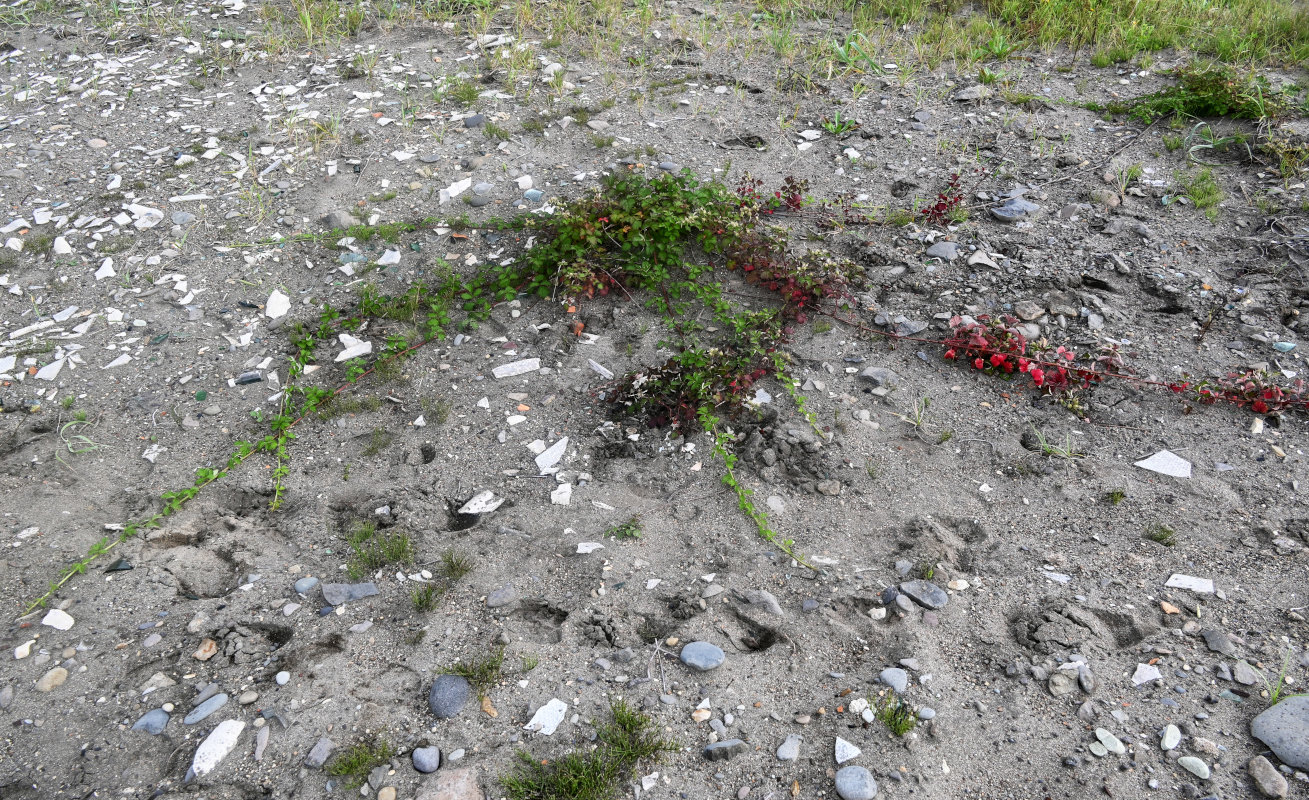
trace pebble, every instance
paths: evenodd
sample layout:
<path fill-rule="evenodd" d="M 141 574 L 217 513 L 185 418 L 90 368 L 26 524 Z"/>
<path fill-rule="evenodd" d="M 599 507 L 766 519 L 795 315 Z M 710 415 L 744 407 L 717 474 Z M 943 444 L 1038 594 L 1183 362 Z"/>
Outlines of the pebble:
<path fill-rule="evenodd" d="M 933 243 L 926 251 L 926 255 L 931 258 L 937 258 L 948 261 L 952 261 L 959 256 L 958 243 L 951 241 L 943 240 Z"/>
<path fill-rule="evenodd" d="M 1266 745 L 1285 764 L 1295 769 L 1309 771 L 1309 696 L 1298 696 L 1285 699 L 1257 715 L 1251 723 L 1251 734 Z"/>
<path fill-rule="evenodd" d="M 249 690 L 242 693 L 238 698 L 238 705 L 249 705 L 253 703 L 258 699 L 259 695 L 256 691 Z"/>
<path fill-rule="evenodd" d="M 783 616 L 783 611 L 776 597 L 766 590 L 753 589 L 745 592 L 745 598 L 751 605 L 756 606 L 767 613 L 778 616 Z"/>
<path fill-rule="evenodd" d="M 1106 729 L 1102 728 L 1096 728 L 1095 734 L 1100 743 L 1104 746 L 1107 751 L 1116 754 L 1121 755 L 1126 752 L 1126 747 L 1116 736 Z"/>
<path fill-rule="evenodd" d="M 794 761 L 798 759 L 800 746 L 803 740 L 801 736 L 791 733 L 779 747 L 776 752 L 776 756 L 779 760 L 786 761 Z"/>
<path fill-rule="evenodd" d="M 908 674 L 904 669 L 896 668 L 889 668 L 881 671 L 879 675 L 879 681 L 889 686 L 897 693 L 904 693 L 908 687 Z"/>
<path fill-rule="evenodd" d="M 228 702 L 229 696 L 225 693 L 219 693 L 203 701 L 184 717 L 183 722 L 187 725 L 192 725 L 202 721 L 223 707 Z"/>
<path fill-rule="evenodd" d="M 835 783 L 837 793 L 842 800 L 871 800 L 878 795 L 878 787 L 876 781 L 872 775 L 866 768 L 857 765 L 844 767 L 836 772 Z"/>
<path fill-rule="evenodd" d="M 275 676 L 275 682 L 280 686 L 285 686 L 290 680 L 291 676 L 289 672 L 285 671 L 280 671 Z"/>
<path fill-rule="evenodd" d="M 439 769 L 441 762 L 441 752 L 439 747 L 433 746 L 415 748 L 412 754 L 412 759 L 414 767 L 419 773 L 429 774 Z"/>
<path fill-rule="evenodd" d="M 1238 660 L 1232 668 L 1232 674 L 1236 682 L 1248 686 L 1253 686 L 1258 682 L 1259 676 L 1256 670 L 1244 660 Z"/>
<path fill-rule="evenodd" d="M 35 687 L 38 692 L 46 693 L 64 684 L 69 675 L 68 670 L 61 666 L 57 666 L 45 673 L 36 683 Z"/>
<path fill-rule="evenodd" d="M 681 166 L 675 162 L 669 161 L 663 161 L 658 164 L 658 168 L 666 172 L 673 173 L 681 171 Z"/>
<path fill-rule="evenodd" d="M 472 695 L 471 686 L 465 678 L 454 675 L 440 675 L 435 679 L 429 693 L 429 706 L 433 714 L 439 719 L 446 719 L 454 717 L 466 706 Z"/>
<path fill-rule="evenodd" d="M 58 609 L 51 609 L 44 617 L 41 624 L 48 626 L 60 631 L 67 631 L 75 624 L 75 620 L 65 611 Z"/>
<path fill-rule="evenodd" d="M 517 591 L 512 584 L 507 584 L 487 594 L 486 604 L 488 608 L 499 608 L 508 605 L 517 601 L 518 597 Z"/>
<path fill-rule="evenodd" d="M 245 726 L 244 721 L 226 720 L 219 724 L 197 749 L 186 778 L 188 782 L 194 778 L 202 777 L 210 772 L 234 749 Z"/>
<path fill-rule="evenodd" d="M 475 128 L 483 126 L 486 121 L 485 115 L 478 113 L 465 118 L 463 121 L 465 128 Z"/>
<path fill-rule="evenodd" d="M 14 692 L 12 685 L 7 685 L 0 689 L 0 710 L 6 709 L 12 704 Z"/>
<path fill-rule="evenodd" d="M 1176 748 L 1180 742 L 1181 738 L 1181 734 L 1180 730 L 1176 725 L 1168 724 L 1165 728 L 1161 737 L 1161 749 L 1164 751 L 1170 751 Z"/>
<path fill-rule="evenodd" d="M 689 643 L 683 647 L 680 653 L 680 658 L 682 662 L 693 669 L 702 672 L 712 670 L 720 666 L 725 660 L 725 655 L 721 649 L 711 643 L 699 641 Z"/>
<path fill-rule="evenodd" d="M 154 709 L 141 717 L 133 724 L 131 730 L 136 731 L 143 731 L 151 735 L 158 735 L 162 733 L 170 720 L 170 715 L 162 709 Z"/>
<path fill-rule="evenodd" d="M 1289 790 L 1287 781 L 1266 758 L 1261 755 L 1253 758 L 1248 762 L 1247 770 L 1260 793 L 1269 798 L 1285 798 Z"/>
<path fill-rule="evenodd" d="M 314 769 L 320 768 L 325 764 L 331 753 L 334 747 L 334 743 L 327 737 L 321 737 L 307 755 L 303 762 L 304 766 Z"/>
<path fill-rule="evenodd" d="M 378 588 L 373 581 L 353 584 L 336 583 L 322 585 L 322 591 L 325 602 L 330 606 L 339 606 L 349 602 L 380 594 Z"/>
<path fill-rule="evenodd" d="M 728 760 L 749 750 L 749 746 L 739 738 L 713 743 L 704 748 L 703 753 L 704 757 L 711 761 Z"/>
<path fill-rule="evenodd" d="M 1184 756 L 1178 759 L 1177 764 L 1181 767 L 1202 780 L 1207 780 L 1210 776 L 1210 769 L 1202 760 L 1194 756 Z"/>
<path fill-rule="evenodd" d="M 319 584 L 319 579 L 316 577 L 306 577 L 295 581 L 293 587 L 296 592 L 300 594 L 306 594 Z"/>
<path fill-rule="evenodd" d="M 898 589 L 901 593 L 910 597 L 913 601 L 926 608 L 934 610 L 938 610 L 945 607 L 949 599 L 948 594 L 940 587 L 930 582 L 922 580 L 915 580 L 900 584 Z"/>
<path fill-rule="evenodd" d="M 397 792 L 395 787 L 389 786 L 379 789 L 377 796 L 377 800 L 395 800 Z"/>
<path fill-rule="evenodd" d="M 840 737 L 836 737 L 835 741 L 834 754 L 836 763 L 840 764 L 858 757 L 861 753 L 861 749 Z"/>
<path fill-rule="evenodd" d="M 524 192 L 524 198 L 529 202 L 535 203 L 541 201 L 544 197 L 544 192 L 538 189 L 533 188 Z"/>

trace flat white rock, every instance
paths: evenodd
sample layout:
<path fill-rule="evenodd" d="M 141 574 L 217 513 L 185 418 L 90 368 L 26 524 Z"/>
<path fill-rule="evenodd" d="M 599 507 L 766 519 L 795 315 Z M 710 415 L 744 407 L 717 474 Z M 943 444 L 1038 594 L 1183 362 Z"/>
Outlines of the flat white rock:
<path fill-rule="evenodd" d="M 861 753 L 860 749 L 851 743 L 837 736 L 835 743 L 835 759 L 838 764 L 844 763 L 858 757 Z"/>
<path fill-rule="evenodd" d="M 1191 463 L 1168 450 L 1163 450 L 1145 459 L 1135 462 L 1135 466 L 1160 474 L 1178 478 L 1190 478 L 1192 469 Z"/>
<path fill-rule="evenodd" d="M 106 258 L 94 275 L 95 280 L 101 280 L 107 278 L 117 276 L 113 266 L 113 258 Z"/>
<path fill-rule="evenodd" d="M 603 544 L 596 542 L 582 542 L 577 545 L 577 554 L 589 554 L 605 547 Z"/>
<path fill-rule="evenodd" d="M 1168 588 L 1175 588 L 1184 589 L 1203 594 L 1215 594 L 1215 586 L 1211 579 L 1195 577 L 1177 573 L 1170 575 L 1164 586 Z"/>
<path fill-rule="evenodd" d="M 476 494 L 458 510 L 458 514 L 477 514 L 488 513 L 495 510 L 504 502 L 504 498 L 498 498 L 489 489 Z"/>
<path fill-rule="evenodd" d="M 515 376 L 538 370 L 540 369 L 540 358 L 528 358 L 494 367 L 492 371 L 494 377 L 498 379 Z"/>
<path fill-rule="evenodd" d="M 372 343 L 370 342 L 361 340 L 348 334 L 341 333 L 339 337 L 341 343 L 346 349 L 337 355 L 335 361 L 340 362 L 372 353 Z"/>
<path fill-rule="evenodd" d="M 535 462 L 539 471 L 542 472 L 554 466 L 560 461 L 566 450 L 570 439 L 566 436 L 560 439 L 542 452 L 535 458 Z"/>
<path fill-rule="evenodd" d="M 1132 677 L 1133 686 L 1139 686 L 1161 678 L 1162 676 L 1160 670 L 1156 667 L 1152 665 L 1142 663 L 1138 663 L 1137 667 Z"/>
<path fill-rule="evenodd" d="M 384 266 L 399 264 L 402 256 L 398 250 L 388 249 L 383 254 L 377 261 L 378 264 Z"/>
<path fill-rule="evenodd" d="M 220 762 L 234 749 L 245 726 L 245 722 L 237 720 L 224 720 L 214 730 L 200 745 L 195 754 L 192 765 L 187 776 L 187 780 L 202 777 L 215 769 Z"/>
<path fill-rule="evenodd" d="M 551 494 L 551 503 L 555 505 L 569 505 L 573 488 L 572 484 L 565 483 L 559 485 Z"/>
<path fill-rule="evenodd" d="M 283 316 L 289 312 L 291 305 L 289 297 L 279 290 L 274 290 L 269 297 L 265 305 L 265 314 L 271 319 L 277 319 Z"/>
<path fill-rule="evenodd" d="M 65 359 L 59 359 L 41 368 L 34 377 L 41 380 L 52 381 L 57 377 L 65 362 Z"/>
<path fill-rule="evenodd" d="M 60 631 L 66 631 L 72 628 L 75 622 L 73 617 L 63 610 L 57 609 L 51 609 L 42 620 L 42 624 L 56 629 Z"/>
<path fill-rule="evenodd" d="M 558 699 L 551 699 L 548 703 L 537 710 L 531 720 L 524 726 L 524 730 L 540 733 L 544 735 L 552 735 L 563 721 L 568 710 L 568 704 Z"/>

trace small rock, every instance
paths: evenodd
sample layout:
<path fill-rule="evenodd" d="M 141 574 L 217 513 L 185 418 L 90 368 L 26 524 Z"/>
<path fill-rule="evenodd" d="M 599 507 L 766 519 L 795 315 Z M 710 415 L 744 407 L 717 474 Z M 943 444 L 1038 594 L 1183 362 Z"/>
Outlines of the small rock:
<path fill-rule="evenodd" d="M 721 649 L 711 643 L 699 641 L 689 643 L 682 648 L 680 655 L 682 662 L 693 669 L 702 672 L 718 668 L 725 660 L 725 655 Z"/>
<path fill-rule="evenodd" d="M 836 763 L 840 764 L 858 757 L 861 753 L 860 748 L 840 737 L 836 737 L 835 741 L 834 752 Z"/>
<path fill-rule="evenodd" d="M 229 696 L 225 693 L 219 693 L 205 700 L 194 708 L 191 712 L 184 717 L 183 723 L 187 725 L 197 724 L 223 707 L 228 702 Z"/>
<path fill-rule="evenodd" d="M 879 675 L 879 680 L 883 683 L 889 686 L 897 693 L 901 693 L 905 692 L 908 686 L 908 675 L 905 670 L 898 668 L 889 668 L 881 671 Z"/>
<path fill-rule="evenodd" d="M 321 737 L 310 751 L 303 762 L 304 766 L 313 769 L 317 769 L 321 768 L 329 757 L 334 747 L 334 743 L 326 737 Z"/>
<path fill-rule="evenodd" d="M 234 749 L 245 726 L 246 722 L 235 720 L 225 720 L 218 725 L 196 750 L 191 767 L 188 771 L 186 778 L 188 782 L 192 779 L 202 777 L 210 772 Z"/>
<path fill-rule="evenodd" d="M 1286 698 L 1257 715 L 1251 723 L 1251 734 L 1269 748 L 1285 764 L 1297 770 L 1309 771 L 1309 695 Z"/>
<path fill-rule="evenodd" d="M 958 243 L 947 240 L 941 240 L 931 245 L 925 252 L 928 257 L 951 261 L 955 259 L 959 256 Z"/>
<path fill-rule="evenodd" d="M 1259 676 L 1256 670 L 1248 663 L 1244 660 L 1238 660 L 1234 665 L 1232 669 L 1232 673 L 1236 682 L 1248 686 L 1253 686 L 1258 682 Z"/>
<path fill-rule="evenodd" d="M 740 739 L 736 738 L 713 743 L 704 748 L 703 753 L 705 758 L 711 761 L 728 760 L 749 750 L 749 746 Z"/>
<path fill-rule="evenodd" d="M 1025 321 L 1034 321 L 1040 319 L 1045 313 L 1044 307 L 1034 301 L 1024 300 L 1014 303 L 1014 313 L 1021 319 Z"/>
<path fill-rule="evenodd" d="M 913 601 L 926 608 L 934 610 L 939 610 L 947 605 L 949 598 L 948 594 L 940 587 L 930 582 L 922 580 L 915 580 L 900 584 L 898 588 L 901 593 L 910 597 Z"/>
<path fill-rule="evenodd" d="M 65 683 L 69 675 L 68 670 L 60 665 L 51 669 L 42 676 L 36 683 L 35 687 L 36 691 L 43 693 L 49 692 Z"/>
<path fill-rule="evenodd" d="M 858 378 L 865 381 L 872 383 L 877 387 L 894 388 L 900 385 L 901 381 L 900 377 L 890 369 L 874 366 L 865 369 L 859 373 Z"/>
<path fill-rule="evenodd" d="M 1105 747 L 1107 751 L 1116 754 L 1121 755 L 1126 752 L 1126 747 L 1116 736 L 1106 729 L 1102 728 L 1096 728 L 1095 734 L 1100 743 Z"/>
<path fill-rule="evenodd" d="M 519 599 L 516 590 L 512 584 L 507 584 L 495 590 L 488 594 L 486 602 L 488 608 L 500 608 L 515 602 Z"/>
<path fill-rule="evenodd" d="M 778 616 L 783 616 L 783 611 L 776 597 L 766 590 L 753 589 L 746 592 L 745 595 L 746 600 L 752 605 L 760 608 L 770 614 Z"/>
<path fill-rule="evenodd" d="M 1202 780 L 1207 780 L 1210 776 L 1210 768 L 1200 759 L 1194 756 L 1184 756 L 1178 759 L 1177 764 L 1181 767 Z"/>
<path fill-rule="evenodd" d="M 1179 728 L 1173 724 L 1167 724 L 1161 737 L 1161 749 L 1164 751 L 1170 751 L 1176 748 L 1179 744 L 1181 740 L 1181 733 Z"/>
<path fill-rule="evenodd" d="M 363 583 L 349 584 L 342 583 L 322 584 L 322 591 L 325 602 L 329 605 L 334 607 L 352 601 L 380 594 L 377 586 L 372 581 Z"/>
<path fill-rule="evenodd" d="M 803 740 L 801 736 L 791 733 L 779 747 L 776 752 L 776 756 L 779 760 L 786 761 L 795 761 L 798 759 L 800 746 Z"/>
<path fill-rule="evenodd" d="M 433 746 L 415 748 L 412 754 L 412 759 L 414 767 L 420 773 L 428 774 L 437 771 L 441 763 L 441 752 L 439 747 Z"/>
<path fill-rule="evenodd" d="M 1264 756 L 1256 756 L 1248 762 L 1247 769 L 1250 776 L 1258 789 L 1266 798 L 1285 798 L 1289 790 L 1288 782 Z"/>
<path fill-rule="evenodd" d="M 471 768 L 442 770 L 433 778 L 421 785 L 416 796 L 416 800 L 483 800 L 484 795 L 480 786 L 477 772 Z M 455 760 L 452 752 L 450 760 Z"/>
<path fill-rule="evenodd" d="M 440 675 L 435 679 L 429 692 L 429 706 L 433 714 L 439 719 L 447 719 L 456 716 L 465 706 L 471 697 L 472 693 L 470 684 L 464 677 L 453 675 Z"/>
<path fill-rule="evenodd" d="M 878 786 L 871 773 L 862 766 L 853 765 L 844 767 L 837 771 L 835 778 L 835 785 L 837 793 L 842 800 L 872 800 L 878 795 Z"/>
<path fill-rule="evenodd" d="M 152 735 L 158 735 L 162 733 L 170 720 L 170 715 L 162 709 L 154 709 L 141 717 L 133 724 L 131 730 L 136 731 L 142 731 Z"/>
<path fill-rule="evenodd" d="M 300 594 L 306 594 L 319 584 L 319 579 L 316 577 L 306 577 L 298 580 L 294 583 L 293 587 L 296 592 Z"/>
<path fill-rule="evenodd" d="M 74 619 L 65 611 L 58 609 L 51 609 L 44 617 L 41 624 L 48 626 L 60 631 L 68 631 L 75 623 Z"/>

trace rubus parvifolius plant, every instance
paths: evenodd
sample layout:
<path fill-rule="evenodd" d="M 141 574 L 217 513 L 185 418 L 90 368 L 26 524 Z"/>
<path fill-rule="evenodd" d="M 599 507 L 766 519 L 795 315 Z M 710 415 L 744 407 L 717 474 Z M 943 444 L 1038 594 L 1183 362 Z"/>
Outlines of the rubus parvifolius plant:
<path fill-rule="evenodd" d="M 1208 405 L 1224 402 L 1262 414 L 1293 410 L 1303 412 L 1309 411 L 1309 387 L 1303 379 L 1296 379 L 1287 387 L 1276 383 L 1267 371 L 1248 370 L 1243 372 L 1233 372 L 1222 377 L 1197 381 L 1185 380 L 1167 385 L 1176 394 L 1187 394 L 1200 403 Z"/>
<path fill-rule="evenodd" d="M 973 320 L 965 320 L 957 315 L 950 320 L 951 334 L 940 343 L 945 347 L 944 355 L 946 359 L 962 361 L 977 370 L 1007 378 L 1025 378 L 1048 394 L 1062 393 L 1096 384 L 1104 380 L 1106 376 L 1119 374 L 1123 364 L 1117 348 L 1109 344 L 1095 358 L 1084 359 L 1085 366 L 1077 366 L 1077 353 L 1063 346 L 1052 347 L 1043 342 L 1031 343 L 1019 329 L 1017 318 L 1008 315 L 999 317 L 980 316 Z"/>
<path fill-rule="evenodd" d="M 944 191 L 938 194 L 936 202 L 922 209 L 920 213 L 931 223 L 940 226 L 945 226 L 955 211 L 961 205 L 963 195 L 960 189 L 960 177 L 958 173 L 952 173 L 948 179 Z"/>

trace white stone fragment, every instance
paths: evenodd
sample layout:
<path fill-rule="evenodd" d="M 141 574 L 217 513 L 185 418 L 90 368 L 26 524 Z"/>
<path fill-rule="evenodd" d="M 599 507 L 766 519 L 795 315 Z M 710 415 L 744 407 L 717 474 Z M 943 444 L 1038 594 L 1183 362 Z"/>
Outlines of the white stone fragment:
<path fill-rule="evenodd" d="M 554 466 L 561 460 L 568 446 L 569 439 L 566 435 L 557 441 L 538 455 L 535 459 L 538 471 L 542 473 Z"/>
<path fill-rule="evenodd" d="M 551 503 L 554 505 L 569 505 L 573 488 L 572 484 L 564 483 L 558 486 L 551 494 Z"/>
<path fill-rule="evenodd" d="M 835 759 L 838 764 L 844 763 L 858 757 L 861 753 L 860 748 L 837 736 L 834 748 Z"/>
<path fill-rule="evenodd" d="M 237 720 L 224 720 L 214 730 L 200 745 L 196 752 L 191 766 L 186 777 L 187 782 L 195 778 L 200 778 L 213 771 L 224 758 L 231 753 L 247 723 Z"/>
<path fill-rule="evenodd" d="M 1164 585 L 1168 588 L 1186 589 L 1201 594 L 1215 594 L 1215 586 L 1211 579 L 1195 577 L 1176 573 L 1170 576 Z"/>
<path fill-rule="evenodd" d="M 340 362 L 363 356 L 372 353 L 372 342 L 361 340 L 348 334 L 343 333 L 338 336 L 341 343 L 346 349 L 337 355 L 335 361 Z"/>
<path fill-rule="evenodd" d="M 491 490 L 485 490 L 476 494 L 459 509 L 457 513 L 462 514 L 480 514 L 492 512 L 503 504 L 505 498 L 498 498 Z"/>
<path fill-rule="evenodd" d="M 1135 462 L 1135 466 L 1160 474 L 1178 478 L 1191 478 L 1192 463 L 1167 450 L 1163 450 L 1143 460 Z"/>
<path fill-rule="evenodd" d="M 1155 666 L 1139 662 L 1132 677 L 1133 686 L 1139 686 L 1161 678 L 1162 676 L 1160 670 Z"/>
<path fill-rule="evenodd" d="M 291 305 L 290 298 L 279 290 L 274 290 L 270 295 L 265 305 L 265 315 L 271 319 L 277 319 L 285 315 L 289 312 Z"/>
<path fill-rule="evenodd" d="M 548 703 L 537 710 L 529 723 L 524 726 L 524 730 L 540 733 L 544 735 L 552 735 L 563 721 L 568 710 L 568 704 L 558 699 L 551 699 Z"/>
<path fill-rule="evenodd" d="M 57 609 L 51 609 L 42 620 L 42 624 L 60 631 L 66 631 L 72 628 L 75 621 L 73 617 L 63 610 Z"/>
<path fill-rule="evenodd" d="M 41 368 L 34 377 L 39 380 L 52 381 L 56 379 L 63 367 L 66 359 L 61 358 Z"/>
<path fill-rule="evenodd" d="M 588 554 L 604 548 L 604 544 L 597 542 L 582 542 L 577 545 L 577 554 Z"/>
<path fill-rule="evenodd" d="M 540 369 L 540 358 L 528 358 L 494 367 L 492 371 L 493 376 L 498 379 L 515 376 L 538 370 Z"/>

